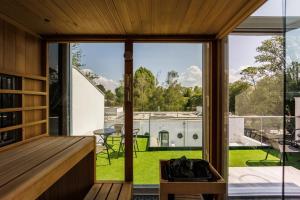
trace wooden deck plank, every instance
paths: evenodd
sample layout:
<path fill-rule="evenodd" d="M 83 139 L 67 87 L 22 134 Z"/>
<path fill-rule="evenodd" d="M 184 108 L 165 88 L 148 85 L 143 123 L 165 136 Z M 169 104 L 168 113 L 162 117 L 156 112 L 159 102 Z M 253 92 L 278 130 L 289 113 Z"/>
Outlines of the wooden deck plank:
<path fill-rule="evenodd" d="M 104 184 L 103 184 L 95 199 L 96 200 L 106 200 L 107 197 L 109 193 L 112 186 L 112 183 L 106 183 Z"/>
<path fill-rule="evenodd" d="M 19 176 L 43 162 L 47 160 L 51 157 L 62 151 L 75 143 L 81 139 L 79 138 L 72 138 L 68 139 L 64 138 L 57 138 L 56 140 L 52 140 L 51 143 L 45 146 L 38 151 L 31 152 L 31 153 L 18 159 L 6 164 L 1 167 L 0 176 L 1 177 L 0 182 L 0 187 Z"/>
<path fill-rule="evenodd" d="M 28 143 L 22 144 L 22 145 L 21 149 L 20 146 L 16 146 L 12 148 L 3 150 L 3 151 L 0 151 L 0 159 L 1 161 L 8 157 L 13 157 L 18 155 L 24 152 L 25 150 L 33 148 L 38 145 L 48 140 L 44 137 L 41 138 Z M 6 146 L 4 147 L 9 147 L 10 146 Z M 3 147 L 1 147 L 1 150 L 2 150 Z"/>
<path fill-rule="evenodd" d="M 94 184 L 88 193 L 85 197 L 84 200 L 94 200 L 98 193 L 102 185 L 101 183 L 99 184 Z"/>
<path fill-rule="evenodd" d="M 28 145 L 28 147 L 23 149 L 24 148 L 17 148 L 16 151 L 14 151 L 0 154 L 2 155 L 0 159 L 1 160 L 0 167 L 0 174 L 3 168 L 5 169 L 7 164 L 9 164 L 15 160 L 18 160 L 23 158 L 29 154 L 31 154 L 37 152 L 41 149 L 46 147 L 49 145 L 54 143 L 58 141 L 60 139 L 58 139 L 53 138 L 49 140 L 45 140 L 37 141 L 33 144 L 35 145 Z"/>
<path fill-rule="evenodd" d="M 111 188 L 111 189 L 107 198 L 107 200 L 118 200 L 119 194 L 122 187 L 122 184 L 118 183 L 114 183 Z"/>
<path fill-rule="evenodd" d="M 122 188 L 119 194 L 119 197 L 123 200 L 130 200 L 132 197 L 132 183 L 126 182 L 124 182 L 122 186 Z"/>
<path fill-rule="evenodd" d="M 94 150 L 94 142 L 95 142 L 93 137 L 81 137 L 81 139 L 77 142 L 65 149 L 59 152 L 48 159 L 40 163 L 33 168 L 29 170 L 25 173 L 17 177 L 0 188 L 0 199 L 35 199 L 45 191 L 77 163 L 85 156 L 89 153 Z M 71 139 L 74 137 L 70 137 L 70 141 Z"/>

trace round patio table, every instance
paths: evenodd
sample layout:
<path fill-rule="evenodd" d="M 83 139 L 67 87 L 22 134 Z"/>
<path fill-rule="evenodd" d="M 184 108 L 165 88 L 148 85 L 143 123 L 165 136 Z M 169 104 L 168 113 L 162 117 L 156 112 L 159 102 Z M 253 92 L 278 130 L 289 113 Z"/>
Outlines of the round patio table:
<path fill-rule="evenodd" d="M 115 133 L 115 129 L 113 128 L 105 128 L 103 129 L 98 129 L 94 131 L 93 130 L 94 135 L 98 135 L 103 141 L 103 145 L 107 147 L 106 148 L 113 150 L 111 151 L 115 151 L 112 147 L 112 146 L 107 143 L 107 138 L 114 133 Z"/>

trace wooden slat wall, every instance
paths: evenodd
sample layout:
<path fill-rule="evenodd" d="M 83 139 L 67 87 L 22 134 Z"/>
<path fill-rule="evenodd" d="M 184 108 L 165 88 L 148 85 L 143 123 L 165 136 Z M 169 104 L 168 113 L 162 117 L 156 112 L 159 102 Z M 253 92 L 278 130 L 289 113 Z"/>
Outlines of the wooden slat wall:
<path fill-rule="evenodd" d="M 0 91 L 2 93 L 18 93 L 22 95 L 22 107 L 9 109 L 10 112 L 17 111 L 22 111 L 22 124 L 20 125 L 22 129 L 22 140 L 28 139 L 39 135 L 47 133 L 47 75 L 45 67 L 41 62 L 42 42 L 40 39 L 0 19 L 0 73 L 17 76 L 22 78 L 22 90 L 14 91 Z M 0 112 L 5 112 L 8 110 L 0 109 Z M 5 130 L 0 128 L 0 132 Z"/>

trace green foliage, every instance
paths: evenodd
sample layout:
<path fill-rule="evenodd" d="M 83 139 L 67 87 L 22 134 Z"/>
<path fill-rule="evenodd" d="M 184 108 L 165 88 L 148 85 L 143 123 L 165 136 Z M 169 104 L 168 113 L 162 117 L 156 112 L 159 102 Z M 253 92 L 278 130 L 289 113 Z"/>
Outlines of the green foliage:
<path fill-rule="evenodd" d="M 96 86 L 104 93 L 106 93 L 106 91 L 105 87 L 101 84 L 97 85 Z"/>
<path fill-rule="evenodd" d="M 105 93 L 105 106 L 110 107 L 112 107 L 116 105 L 116 99 L 115 95 L 110 91 L 112 90 L 107 90 Z"/>
<path fill-rule="evenodd" d="M 150 101 L 149 100 L 152 95 L 155 88 L 155 78 L 151 71 L 146 68 L 141 66 L 135 71 L 134 76 L 133 85 L 134 105 L 136 111 L 146 111 L 149 109 L 149 105 Z"/>
<path fill-rule="evenodd" d="M 241 80 L 246 81 L 252 85 L 256 85 L 257 80 L 263 76 L 261 68 L 257 67 L 253 67 L 252 66 L 248 67 L 242 70 L 240 73 L 242 76 Z"/>
<path fill-rule="evenodd" d="M 152 72 L 146 68 L 141 66 L 135 72 L 133 81 L 134 87 L 133 95 L 134 99 L 134 107 L 135 111 L 180 111 L 195 110 L 197 106 L 202 106 L 202 87 L 186 88 L 177 83 L 178 73 L 179 72 L 173 71 L 168 72 L 167 79 L 167 86 L 163 87 L 156 84 L 156 79 Z"/>
<path fill-rule="evenodd" d="M 281 36 L 275 36 L 270 39 L 263 41 L 261 45 L 257 48 L 257 52 L 260 54 L 255 57 L 256 62 L 261 64 L 260 65 L 259 67 L 261 71 L 265 76 L 269 76 L 283 73 L 283 69 L 285 61 L 284 48 L 283 44 L 284 38 Z"/>
<path fill-rule="evenodd" d="M 79 70 L 82 66 L 86 66 L 81 62 L 82 57 L 83 57 L 81 48 L 80 47 L 79 43 L 73 43 L 71 44 L 72 60 L 72 66 L 74 66 L 78 68 Z"/>
<path fill-rule="evenodd" d="M 283 79 L 282 75 L 276 75 L 268 77 L 265 77 L 259 81 L 257 83 L 256 87 L 249 87 L 247 90 L 236 96 L 236 104 L 235 108 L 236 114 L 241 115 L 283 115 Z"/>
<path fill-rule="evenodd" d="M 163 93 L 164 95 L 164 88 L 160 86 L 156 87 L 152 93 L 152 94 L 149 99 L 149 110 L 152 111 L 158 111 L 165 110 L 164 98 Z"/>
<path fill-rule="evenodd" d="M 182 88 L 180 84 L 175 84 L 177 83 L 173 84 L 172 84 L 165 90 L 164 95 L 164 106 L 166 111 L 180 111 L 184 110 L 185 99 L 182 92 Z"/>
<path fill-rule="evenodd" d="M 247 82 L 245 82 L 243 81 L 239 80 L 233 83 L 229 84 L 229 112 L 234 113 L 235 113 L 235 100 L 236 96 L 242 93 L 247 90 L 250 86 L 251 85 Z"/>
<path fill-rule="evenodd" d="M 115 89 L 116 99 L 116 103 L 114 103 L 118 106 L 122 107 L 124 103 L 124 83 L 122 82 L 120 82 L 120 86 L 119 87 Z"/>
<path fill-rule="evenodd" d="M 241 71 L 242 79 L 230 84 L 229 89 L 230 107 L 229 105 L 230 112 L 240 115 L 283 115 L 283 69 L 285 60 L 283 52 L 283 38 L 280 36 L 276 36 L 264 41 L 257 49 L 258 54 L 255 58 L 256 62 L 260 64 L 257 66 L 251 66 L 246 68 Z"/>

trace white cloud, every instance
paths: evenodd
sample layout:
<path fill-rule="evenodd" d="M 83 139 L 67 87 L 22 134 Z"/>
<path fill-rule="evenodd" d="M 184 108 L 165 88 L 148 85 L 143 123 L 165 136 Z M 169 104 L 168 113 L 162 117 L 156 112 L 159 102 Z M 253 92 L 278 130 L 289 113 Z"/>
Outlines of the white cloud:
<path fill-rule="evenodd" d="M 101 75 L 99 75 L 95 73 L 90 69 L 80 69 L 81 72 L 86 76 L 93 77 L 92 80 L 96 85 L 100 85 L 99 84 L 103 85 L 106 90 L 112 90 L 110 91 L 114 92 L 116 88 L 120 86 L 119 82 L 115 81 L 116 80 L 109 79 Z"/>
<path fill-rule="evenodd" d="M 119 87 L 120 84 L 114 80 L 106 78 L 107 77 L 101 76 L 99 74 L 99 77 L 94 79 L 93 79 L 97 85 L 102 84 L 106 90 L 111 90 L 114 94 L 115 89 L 118 87 Z"/>
<path fill-rule="evenodd" d="M 232 83 L 240 79 L 241 78 L 240 71 L 241 70 L 230 69 L 229 72 L 229 83 Z"/>
<path fill-rule="evenodd" d="M 184 72 L 179 75 L 178 82 L 182 84 L 185 87 L 191 87 L 198 86 L 202 86 L 202 70 L 197 66 L 193 66 L 195 65 L 188 67 Z"/>

